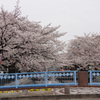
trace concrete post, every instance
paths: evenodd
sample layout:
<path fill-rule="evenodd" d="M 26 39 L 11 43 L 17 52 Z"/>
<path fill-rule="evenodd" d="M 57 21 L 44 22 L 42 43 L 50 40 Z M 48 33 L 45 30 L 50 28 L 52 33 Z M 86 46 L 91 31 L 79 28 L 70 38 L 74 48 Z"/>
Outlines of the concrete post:
<path fill-rule="evenodd" d="M 79 71 L 78 76 L 79 74 L 79 85 L 80 87 L 84 87 L 88 86 L 88 71 Z"/>
<path fill-rule="evenodd" d="M 70 86 L 69 85 L 65 85 L 64 87 L 65 95 L 68 94 L 70 94 Z"/>

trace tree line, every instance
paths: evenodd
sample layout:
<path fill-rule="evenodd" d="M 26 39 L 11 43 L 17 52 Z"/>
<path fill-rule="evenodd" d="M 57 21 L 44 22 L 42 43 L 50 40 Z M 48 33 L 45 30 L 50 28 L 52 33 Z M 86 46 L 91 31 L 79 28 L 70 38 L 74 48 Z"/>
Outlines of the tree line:
<path fill-rule="evenodd" d="M 73 67 L 77 66 L 77 68 L 82 69 L 89 70 L 89 68 L 95 69 L 95 68 L 99 69 L 100 67 L 100 35 L 95 34 L 89 35 L 88 34 L 83 36 L 84 37 L 78 37 L 78 36 L 67 44 L 66 43 L 59 40 L 60 37 L 65 35 L 67 33 L 62 33 L 58 31 L 58 28 L 61 26 L 52 27 L 51 24 L 46 25 L 48 26 L 43 26 L 38 22 L 30 21 L 28 18 L 21 15 L 20 6 L 19 8 L 17 4 L 15 8 L 12 12 L 10 12 L 1 8 L 0 15 L 0 53 L 2 56 L 2 62 L 0 66 L 0 70 L 8 70 L 8 72 L 17 72 L 40 71 L 47 71 L 49 67 L 59 68 L 64 66 L 68 66 Z"/>

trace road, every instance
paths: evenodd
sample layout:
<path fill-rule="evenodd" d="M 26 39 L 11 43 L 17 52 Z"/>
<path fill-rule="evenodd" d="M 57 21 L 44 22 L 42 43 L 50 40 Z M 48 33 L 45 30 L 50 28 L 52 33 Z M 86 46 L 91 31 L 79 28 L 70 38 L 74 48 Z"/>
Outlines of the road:
<path fill-rule="evenodd" d="M 88 99 L 84 99 L 80 98 L 81 99 L 57 99 L 60 100 L 100 100 L 100 98 L 96 98 L 92 99 L 93 98 Z"/>

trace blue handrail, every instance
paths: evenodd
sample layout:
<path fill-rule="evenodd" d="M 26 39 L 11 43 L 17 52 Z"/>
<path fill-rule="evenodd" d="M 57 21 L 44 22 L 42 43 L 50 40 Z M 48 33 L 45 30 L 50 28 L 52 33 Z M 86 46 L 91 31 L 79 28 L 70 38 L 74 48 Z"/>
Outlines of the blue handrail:
<path fill-rule="evenodd" d="M 90 83 L 89 81 L 88 85 L 100 85 L 100 71 L 89 71 L 90 76 L 89 74 L 90 78 Z"/>
<path fill-rule="evenodd" d="M 77 78 L 77 71 L 51 71 L 47 72 L 33 72 L 17 73 L 0 74 L 0 86 L 1 90 L 3 88 L 19 88 L 24 87 L 22 88 L 26 87 L 24 88 L 29 87 L 41 87 L 56 86 L 71 85 L 78 85 Z"/>

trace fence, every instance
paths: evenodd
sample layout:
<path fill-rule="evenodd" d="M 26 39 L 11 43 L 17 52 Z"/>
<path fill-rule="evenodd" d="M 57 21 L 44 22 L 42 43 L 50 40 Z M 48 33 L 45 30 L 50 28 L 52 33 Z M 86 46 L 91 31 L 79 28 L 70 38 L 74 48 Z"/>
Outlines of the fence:
<path fill-rule="evenodd" d="M 89 84 L 87 85 L 100 85 L 100 71 L 89 71 Z"/>
<path fill-rule="evenodd" d="M 7 88 L 17 88 L 32 87 L 43 87 L 52 86 L 56 86 L 71 85 L 78 85 L 78 76 L 77 71 L 52 71 L 48 72 L 36 72 L 20 73 L 4 74 L 0 74 L 0 89 Z"/>
<path fill-rule="evenodd" d="M 71 85 L 75 86 L 79 85 L 79 76 L 78 71 L 50 71 L 48 72 L 34 72 L 22 73 L 18 73 L 4 74 L 0 74 L 0 89 L 11 88 L 19 88 L 34 87 L 41 87 L 56 86 Z M 100 71 L 88 71 L 88 75 L 87 73 L 88 76 L 86 76 L 88 80 L 87 86 L 88 85 L 100 85 Z M 84 75 L 83 78 L 85 78 Z"/>

